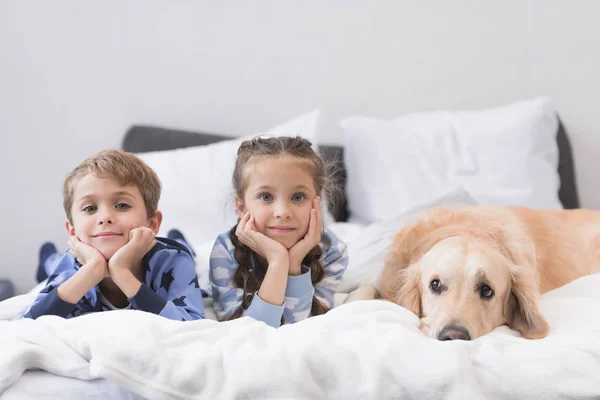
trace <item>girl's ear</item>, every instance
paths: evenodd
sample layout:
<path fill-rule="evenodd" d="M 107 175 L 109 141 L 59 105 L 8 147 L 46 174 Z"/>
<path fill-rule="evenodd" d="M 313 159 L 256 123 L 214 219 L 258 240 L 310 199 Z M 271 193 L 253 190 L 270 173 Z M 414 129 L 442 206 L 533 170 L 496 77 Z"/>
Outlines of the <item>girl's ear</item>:
<path fill-rule="evenodd" d="M 241 218 L 245 213 L 246 212 L 245 207 L 242 201 L 236 196 L 235 199 L 236 209 L 238 213 L 238 216 Z"/>
<path fill-rule="evenodd" d="M 67 231 L 70 237 L 71 236 L 75 236 L 75 231 L 73 225 L 68 221 L 70 220 L 66 220 L 65 222 L 65 226 Z"/>
<path fill-rule="evenodd" d="M 161 211 L 157 210 L 154 216 L 148 220 L 148 227 L 156 234 L 158 234 L 158 232 L 162 223 L 163 216 Z"/>

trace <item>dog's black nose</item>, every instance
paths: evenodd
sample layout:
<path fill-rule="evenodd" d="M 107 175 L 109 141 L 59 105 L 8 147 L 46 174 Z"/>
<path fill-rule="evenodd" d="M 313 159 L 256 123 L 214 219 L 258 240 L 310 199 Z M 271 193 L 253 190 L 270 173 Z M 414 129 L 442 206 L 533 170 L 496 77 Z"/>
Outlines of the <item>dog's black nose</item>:
<path fill-rule="evenodd" d="M 450 325 L 443 328 L 438 335 L 438 340 L 442 341 L 451 340 L 471 340 L 471 337 L 468 331 L 463 327 L 454 325 Z"/>

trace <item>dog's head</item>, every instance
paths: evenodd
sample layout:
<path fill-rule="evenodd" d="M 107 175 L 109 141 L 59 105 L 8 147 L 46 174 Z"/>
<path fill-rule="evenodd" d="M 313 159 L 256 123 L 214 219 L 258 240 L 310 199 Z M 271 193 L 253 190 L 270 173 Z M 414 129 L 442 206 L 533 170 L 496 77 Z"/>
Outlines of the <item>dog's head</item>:
<path fill-rule="evenodd" d="M 535 248 L 531 242 L 518 228 L 494 219 L 493 215 L 479 214 L 471 210 L 465 212 L 451 209 L 437 209 L 429 212 L 412 224 L 404 228 L 397 236 L 377 285 L 380 297 L 394 302 L 410 310 L 421 318 L 421 330 L 429 336 L 441 340 L 463 339 L 470 340 L 485 334 L 502 325 L 507 324 L 527 338 L 540 338 L 546 335 L 548 327 L 536 304 L 539 293 L 539 277 L 536 266 Z"/>

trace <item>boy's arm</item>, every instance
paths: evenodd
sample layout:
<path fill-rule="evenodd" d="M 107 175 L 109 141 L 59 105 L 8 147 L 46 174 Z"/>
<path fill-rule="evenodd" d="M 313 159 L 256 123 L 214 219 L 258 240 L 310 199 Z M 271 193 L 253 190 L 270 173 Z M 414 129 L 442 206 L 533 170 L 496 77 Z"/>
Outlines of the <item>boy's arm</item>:
<path fill-rule="evenodd" d="M 173 320 L 196 320 L 205 318 L 205 313 L 202 296 L 195 269 L 195 263 L 189 254 L 184 251 L 173 249 L 164 249 L 156 252 L 149 261 L 152 279 L 148 284 L 140 283 L 138 291 L 131 297 L 126 293 L 133 308 L 160 315 Z"/>
<path fill-rule="evenodd" d="M 140 265 L 144 257 L 156 244 L 155 237 L 157 233 L 146 227 L 141 227 L 130 230 L 129 239 L 127 243 L 114 253 L 108 262 L 108 267 L 110 276 L 113 281 L 128 298 L 134 297 L 140 290 L 142 283 L 136 278 L 131 269 L 134 265 Z"/>
<path fill-rule="evenodd" d="M 73 305 L 77 304 L 86 293 L 100 283 L 104 277 L 106 268 L 106 260 L 100 260 L 98 261 L 92 261 L 80 267 L 77 272 L 61 285 L 57 287 L 56 291 L 59 298 L 64 301 Z"/>
<path fill-rule="evenodd" d="M 55 268 L 54 273 L 49 277 L 46 285 L 40 292 L 32 304 L 18 315 L 15 319 L 26 318 L 35 319 L 44 315 L 55 315 L 65 318 L 77 309 L 76 315 L 93 310 L 93 305 L 96 301 L 96 295 L 93 289 L 99 282 L 103 278 L 94 276 L 94 268 L 88 265 L 77 267 L 74 257 L 67 253 L 61 259 Z"/>
<path fill-rule="evenodd" d="M 234 286 L 232 279 L 238 267 L 238 264 L 233 254 L 234 251 L 232 243 L 223 235 L 217 238 L 210 257 L 210 261 L 209 280 L 211 285 L 216 316 L 220 320 L 225 320 L 230 318 L 242 305 L 243 289 Z M 262 300 L 256 291 L 247 309 L 243 310 L 243 315 L 252 317 L 257 320 L 262 321 L 273 327 L 279 327 L 284 308 L 284 305 L 279 306 L 270 304 Z"/>

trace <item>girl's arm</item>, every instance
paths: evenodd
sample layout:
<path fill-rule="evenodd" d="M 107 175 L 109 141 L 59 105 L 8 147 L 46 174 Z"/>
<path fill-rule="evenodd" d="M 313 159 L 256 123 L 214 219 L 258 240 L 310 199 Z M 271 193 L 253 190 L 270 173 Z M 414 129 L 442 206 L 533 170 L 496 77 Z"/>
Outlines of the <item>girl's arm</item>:
<path fill-rule="evenodd" d="M 209 280 L 211 285 L 215 311 L 219 320 L 228 320 L 242 305 L 243 289 L 234 286 L 233 277 L 239 265 L 234 256 L 234 247 L 227 232 L 219 236 L 215 242 L 210 258 Z M 270 263 L 264 280 L 259 290 L 255 292 L 251 302 L 247 309 L 243 310 L 243 316 L 248 316 L 264 322 L 273 327 L 279 327 L 284 307 L 284 299 L 285 287 L 289 266 L 283 261 L 274 260 Z"/>
<path fill-rule="evenodd" d="M 320 282 L 315 285 L 315 297 L 331 310 L 334 306 L 334 295 L 339 285 L 348 266 L 349 261 L 348 252 L 346 244 L 342 242 L 331 232 L 327 230 L 325 234 L 330 244 L 324 255 L 323 260 L 326 275 Z"/>
<path fill-rule="evenodd" d="M 311 316 L 311 311 L 313 296 L 315 297 L 330 309 L 334 307 L 334 298 L 335 290 L 339 284 L 346 269 L 348 264 L 347 246 L 338 239 L 331 231 L 325 230 L 326 241 L 330 245 L 325 248 L 325 252 L 323 258 L 323 262 L 325 270 L 325 277 L 313 287 L 310 271 L 308 267 L 302 265 L 302 274 L 298 276 L 290 276 L 288 279 L 285 301 L 286 307 L 283 316 L 285 323 L 291 323 L 298 322 Z"/>

